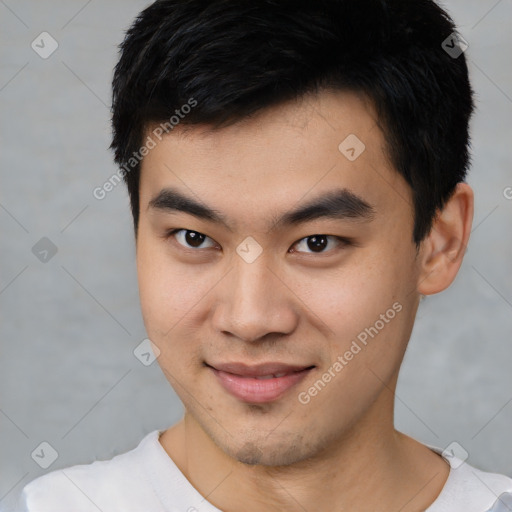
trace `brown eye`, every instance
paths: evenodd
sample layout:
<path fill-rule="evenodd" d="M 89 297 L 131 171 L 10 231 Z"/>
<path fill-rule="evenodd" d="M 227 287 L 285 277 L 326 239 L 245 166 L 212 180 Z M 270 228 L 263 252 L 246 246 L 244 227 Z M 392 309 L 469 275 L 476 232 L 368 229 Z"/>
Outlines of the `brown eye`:
<path fill-rule="evenodd" d="M 297 250 L 294 252 L 304 252 L 312 254 L 317 253 L 322 253 L 329 252 L 329 250 L 325 251 L 326 247 L 330 247 L 332 249 L 338 247 L 342 247 L 350 243 L 345 239 L 336 236 L 326 235 L 318 234 L 320 235 L 312 235 L 304 238 L 298 241 L 295 245 L 302 248 L 302 250 Z M 328 243 L 332 240 L 336 241 L 333 248 L 333 243 Z"/>
<path fill-rule="evenodd" d="M 207 236 L 201 233 L 195 231 L 183 229 L 177 229 L 170 232 L 168 236 L 173 236 L 178 243 L 184 247 L 190 249 L 200 249 L 212 247 L 215 247 L 215 244 L 213 240 Z M 201 246 L 206 240 L 210 240 L 212 243 L 208 246 Z"/>

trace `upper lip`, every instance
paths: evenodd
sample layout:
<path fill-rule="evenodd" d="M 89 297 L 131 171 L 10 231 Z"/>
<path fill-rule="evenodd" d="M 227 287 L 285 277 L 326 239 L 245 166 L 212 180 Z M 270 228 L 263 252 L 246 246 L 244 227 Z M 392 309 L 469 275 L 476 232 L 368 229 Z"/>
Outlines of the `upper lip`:
<path fill-rule="evenodd" d="M 248 365 L 244 363 L 234 362 L 230 363 L 207 364 L 217 370 L 245 377 L 258 377 L 285 373 L 286 374 L 292 373 L 313 367 L 313 365 L 294 365 L 276 362 L 270 362 L 253 365 Z"/>

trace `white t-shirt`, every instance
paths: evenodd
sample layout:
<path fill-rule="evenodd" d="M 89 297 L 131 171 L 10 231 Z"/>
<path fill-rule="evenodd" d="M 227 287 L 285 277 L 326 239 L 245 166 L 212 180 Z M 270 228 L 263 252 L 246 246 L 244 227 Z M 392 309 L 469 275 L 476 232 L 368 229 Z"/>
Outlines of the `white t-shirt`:
<path fill-rule="evenodd" d="M 160 444 L 159 437 L 163 431 L 155 430 L 144 437 L 136 448 L 106 461 L 96 461 L 90 464 L 78 465 L 51 472 L 32 481 L 24 487 L 19 508 L 24 512 L 215 512 L 221 512 L 204 498 L 189 482 Z M 512 508 L 512 479 L 505 476 L 481 471 L 455 457 L 445 458 L 451 466 L 449 476 L 440 496 L 425 512 L 509 512 Z M 439 448 L 429 447 L 440 454 Z"/>

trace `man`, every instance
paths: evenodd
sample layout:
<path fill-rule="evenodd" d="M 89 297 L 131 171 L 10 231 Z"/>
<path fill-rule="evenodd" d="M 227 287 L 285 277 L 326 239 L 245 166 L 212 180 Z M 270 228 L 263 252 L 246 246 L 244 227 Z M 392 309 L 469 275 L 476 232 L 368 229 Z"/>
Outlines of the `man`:
<path fill-rule="evenodd" d="M 161 368 L 185 406 L 185 417 L 167 430 L 150 432 L 134 450 L 111 459 L 52 472 L 30 483 L 24 490 L 24 510 L 37 511 L 323 511 L 480 512 L 512 509 L 512 480 L 502 475 L 485 473 L 393 429 L 394 390 L 421 296 L 439 293 L 451 284 L 460 268 L 470 233 L 473 214 L 473 191 L 464 181 L 468 165 L 468 124 L 474 106 L 466 65 L 451 18 L 432 1 L 252 0 L 163 0 L 146 7 L 126 34 L 113 82 L 113 150 L 129 191 L 134 222 L 141 306 L 146 329 Z"/>

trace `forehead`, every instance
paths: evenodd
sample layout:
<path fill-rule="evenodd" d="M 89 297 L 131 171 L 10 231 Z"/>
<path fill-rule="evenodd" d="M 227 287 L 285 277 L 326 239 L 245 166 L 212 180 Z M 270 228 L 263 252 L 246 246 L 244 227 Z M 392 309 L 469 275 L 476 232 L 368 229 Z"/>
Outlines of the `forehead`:
<path fill-rule="evenodd" d="M 186 195 L 193 196 L 229 216 L 246 216 L 245 220 L 260 223 L 265 211 L 282 212 L 331 189 L 346 188 L 385 213 L 400 207 L 411 211 L 409 187 L 393 168 L 386 155 L 384 135 L 378 125 L 375 112 L 370 102 L 356 93 L 323 91 L 315 95 L 311 95 L 270 108 L 229 126 L 214 129 L 206 125 L 179 125 L 159 139 L 153 134 L 157 125 L 148 127 L 145 137 L 151 137 L 158 143 L 143 159 L 141 167 L 140 195 L 142 213 L 157 194 L 166 187 L 178 188 Z"/>

